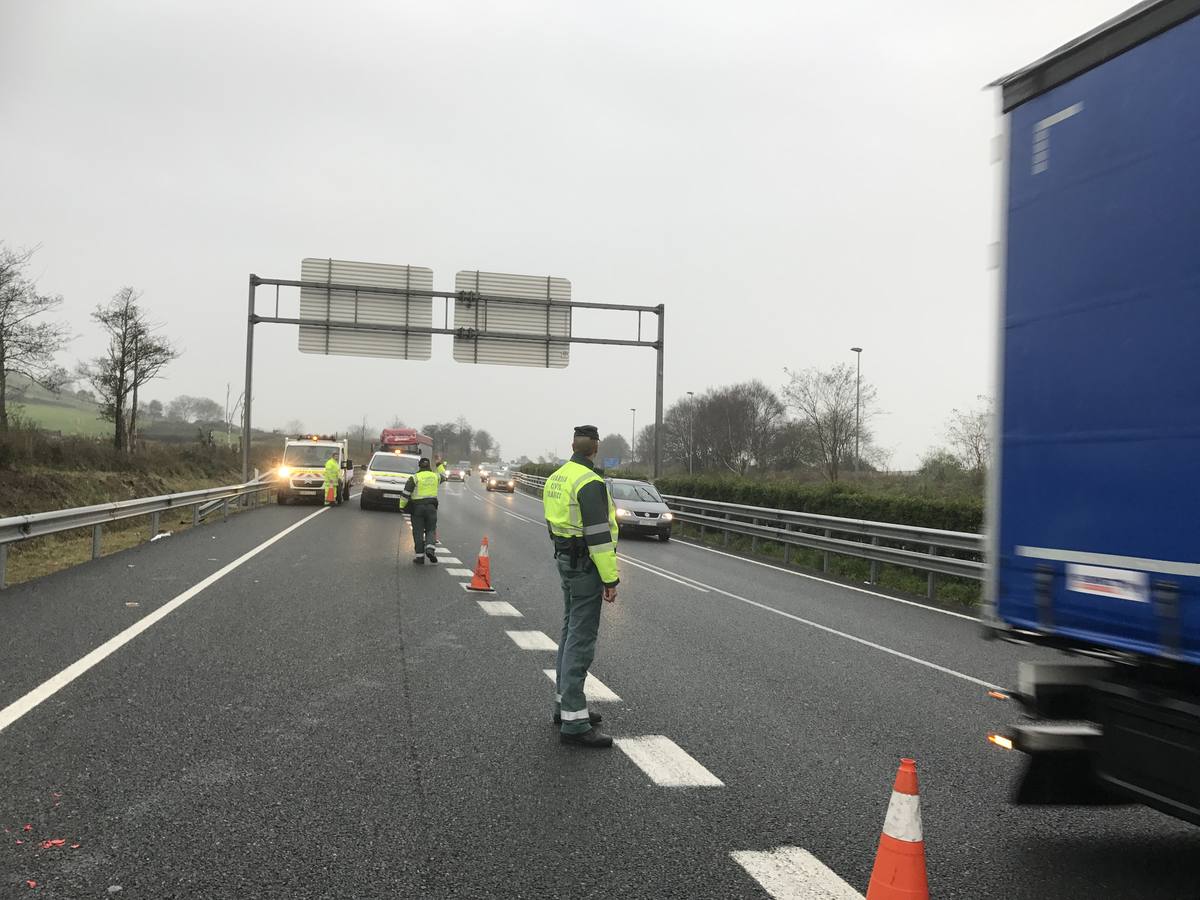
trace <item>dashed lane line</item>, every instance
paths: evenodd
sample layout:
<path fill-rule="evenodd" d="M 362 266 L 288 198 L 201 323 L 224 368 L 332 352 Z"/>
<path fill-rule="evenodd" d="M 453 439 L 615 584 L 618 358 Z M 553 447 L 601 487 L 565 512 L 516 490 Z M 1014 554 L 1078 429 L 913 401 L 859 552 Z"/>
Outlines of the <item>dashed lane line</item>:
<path fill-rule="evenodd" d="M 798 847 L 785 846 L 769 851 L 737 851 L 730 855 L 774 900 L 862 900 L 862 896 L 808 851 Z"/>
<path fill-rule="evenodd" d="M 606 685 L 593 675 L 589 673 L 586 677 L 584 688 L 585 699 L 596 702 L 619 702 L 621 698 Z M 543 669 L 544 674 L 554 683 L 556 682 L 556 669 Z"/>
<path fill-rule="evenodd" d="M 128 627 L 92 651 L 0 711 L 0 732 L 3 730 L 185 603 L 289 534 L 323 513 L 332 507 L 322 507 L 289 526 L 211 574 Z"/>
<path fill-rule="evenodd" d="M 439 562 L 447 564 L 457 565 L 461 565 L 461 559 L 451 556 L 447 555 L 443 558 L 439 559 Z"/>
<path fill-rule="evenodd" d="M 504 601 L 491 601 L 479 600 L 477 602 L 481 609 L 490 616 L 517 617 L 523 617 L 521 613 L 514 607 L 510 604 Z"/>
<path fill-rule="evenodd" d="M 449 568 L 444 570 L 448 575 L 459 577 L 471 577 L 473 574 L 472 570 L 464 568 Z"/>
<path fill-rule="evenodd" d="M 522 650 L 544 650 L 557 651 L 558 644 L 543 632 L 531 630 L 525 631 L 509 630 L 505 633 Z"/>
<path fill-rule="evenodd" d="M 614 744 L 623 752 L 657 785 L 668 787 L 724 787 L 723 782 L 669 738 L 661 735 L 614 738 Z"/>

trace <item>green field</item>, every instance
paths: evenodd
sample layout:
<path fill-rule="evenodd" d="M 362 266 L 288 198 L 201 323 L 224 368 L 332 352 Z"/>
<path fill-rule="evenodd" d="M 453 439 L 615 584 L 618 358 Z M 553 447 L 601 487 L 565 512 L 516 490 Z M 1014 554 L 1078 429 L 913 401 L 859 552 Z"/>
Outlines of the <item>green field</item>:
<path fill-rule="evenodd" d="M 96 406 L 88 404 L 63 404 L 40 402 L 21 403 L 18 411 L 22 417 L 40 428 L 50 431 L 60 431 L 64 434 L 99 437 L 111 434 L 113 425 L 99 418 Z"/>

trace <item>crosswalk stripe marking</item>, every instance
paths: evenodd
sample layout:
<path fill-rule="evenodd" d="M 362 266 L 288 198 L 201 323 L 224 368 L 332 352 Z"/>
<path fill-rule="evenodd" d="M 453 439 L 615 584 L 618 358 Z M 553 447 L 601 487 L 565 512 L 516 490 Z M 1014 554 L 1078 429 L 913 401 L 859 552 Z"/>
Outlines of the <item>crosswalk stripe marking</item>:
<path fill-rule="evenodd" d="M 461 565 L 461 560 L 455 557 L 449 556 L 445 556 L 438 561 L 445 564 Z"/>
<path fill-rule="evenodd" d="M 770 851 L 736 851 L 730 855 L 774 900 L 861 900 L 863 896 L 804 848 L 784 846 Z"/>
<path fill-rule="evenodd" d="M 507 602 L 503 601 L 490 601 L 478 600 L 478 604 L 484 612 L 491 616 L 524 617 L 517 609 Z"/>
<path fill-rule="evenodd" d="M 541 631 L 518 631 L 510 630 L 505 632 L 521 650 L 557 650 L 558 644 Z"/>
<path fill-rule="evenodd" d="M 470 577 L 474 574 L 471 570 L 463 568 L 450 568 L 445 570 L 449 575 L 461 577 Z"/>
<path fill-rule="evenodd" d="M 435 552 L 440 555 L 449 555 L 452 551 L 448 548 L 439 546 L 435 548 Z"/>
<path fill-rule="evenodd" d="M 614 739 L 614 743 L 657 785 L 671 787 L 724 787 L 723 783 L 714 775 L 668 737 L 660 735 L 643 736 Z"/>
<path fill-rule="evenodd" d="M 585 699 L 596 702 L 618 702 L 621 698 L 595 676 L 588 674 L 586 678 L 584 687 Z M 543 669 L 544 673 L 552 682 L 556 682 L 556 669 Z"/>

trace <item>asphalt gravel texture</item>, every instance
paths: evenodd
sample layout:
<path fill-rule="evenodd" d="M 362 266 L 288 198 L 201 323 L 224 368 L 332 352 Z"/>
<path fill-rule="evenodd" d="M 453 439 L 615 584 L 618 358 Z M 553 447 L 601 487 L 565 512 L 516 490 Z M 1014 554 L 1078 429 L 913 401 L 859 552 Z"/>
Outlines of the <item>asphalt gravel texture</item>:
<path fill-rule="evenodd" d="M 538 501 L 526 495 L 489 494 L 470 482 L 444 486 L 439 528 L 444 545 L 469 568 L 487 534 L 497 598 L 515 605 L 523 618 L 488 617 L 445 566 L 413 566 L 411 533 L 399 513 L 359 511 L 357 501 L 316 514 L 313 507 L 267 507 L 8 589 L 0 597 L 0 708 L 15 701 L 137 620 L 290 525 L 312 518 L 182 605 L 0 732 L 0 895 L 60 897 L 498 897 L 761 898 L 767 895 L 730 857 L 731 851 L 803 846 L 860 892 L 866 885 L 899 758 L 917 759 L 932 894 L 939 898 L 1199 897 L 1200 830 L 1138 806 L 1094 809 L 1013 806 L 1009 794 L 1023 760 L 985 743 L 1016 712 L 955 672 L 1000 687 L 1014 683 L 1017 662 L 1046 652 L 984 640 L 971 620 L 684 545 L 626 537 L 619 600 L 605 607 L 594 673 L 622 698 L 597 705 L 614 736 L 666 735 L 722 781 L 724 788 L 657 787 L 624 753 L 563 747 L 551 722 L 553 652 L 519 650 L 504 630 L 534 628 L 557 640 L 562 602 Z"/>

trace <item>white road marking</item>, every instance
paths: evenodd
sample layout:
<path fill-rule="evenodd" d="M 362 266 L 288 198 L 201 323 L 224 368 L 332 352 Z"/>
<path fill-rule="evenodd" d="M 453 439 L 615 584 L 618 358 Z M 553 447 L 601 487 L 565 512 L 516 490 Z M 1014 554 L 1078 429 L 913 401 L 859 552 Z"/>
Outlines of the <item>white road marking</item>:
<path fill-rule="evenodd" d="M 531 524 L 540 524 L 531 519 L 508 510 L 501 507 L 497 506 L 504 514 L 523 522 Z"/>
<path fill-rule="evenodd" d="M 752 600 L 668 570 L 663 570 L 671 574 L 707 588 L 711 591 L 721 595 L 822 631 L 934 670 L 989 689 L 1005 690 L 1000 686 L 894 649 L 787 612 L 760 602 Z"/>
<path fill-rule="evenodd" d="M 495 593 L 494 589 L 483 591 L 485 590 L 472 590 L 470 587 L 470 582 L 460 582 L 460 586 L 466 591 L 470 593 L 482 594 L 487 593 Z"/>
<path fill-rule="evenodd" d="M 659 568 L 634 559 L 626 555 L 618 554 L 618 558 L 623 562 L 627 562 L 635 567 L 701 592 L 708 593 L 707 589 L 660 570 Z"/>
<path fill-rule="evenodd" d="M 447 555 L 438 561 L 446 564 L 461 565 L 461 559 L 451 556 Z M 443 552 L 449 554 L 448 550 Z"/>
<path fill-rule="evenodd" d="M 588 674 L 586 678 L 584 688 L 585 698 L 590 701 L 599 702 L 620 702 L 620 697 L 595 676 Z M 556 669 L 543 669 L 545 675 L 554 683 L 556 682 Z"/>
<path fill-rule="evenodd" d="M 444 570 L 450 575 L 458 577 L 467 577 L 469 578 L 473 576 L 473 571 L 465 568 L 449 568 Z"/>
<path fill-rule="evenodd" d="M 516 631 L 510 630 L 505 632 L 521 650 L 557 650 L 558 644 L 541 631 Z"/>
<path fill-rule="evenodd" d="M 435 552 L 439 555 L 449 555 L 452 551 L 448 548 L 439 546 L 435 548 Z"/>
<path fill-rule="evenodd" d="M 899 598 L 876 591 L 823 578 L 725 552 L 697 544 L 685 539 L 677 539 L 675 545 L 704 551 L 810 580 L 925 610 L 929 612 L 950 616 L 974 622 L 978 622 L 978 617 L 943 609 L 918 602 Z"/>
<path fill-rule="evenodd" d="M 211 574 L 119 633 L 0 711 L 0 732 L 10 725 L 195 596 L 315 517 L 327 511 L 330 507 L 321 507 Z"/>
<path fill-rule="evenodd" d="M 723 783 L 713 774 L 670 739 L 660 735 L 644 736 L 614 739 L 615 745 L 621 750 L 657 785 L 671 787 L 724 787 Z"/>
<path fill-rule="evenodd" d="M 491 616 L 518 617 L 523 617 L 521 613 L 514 607 L 510 604 L 504 601 L 492 601 L 478 600 L 478 604 L 484 612 Z"/>
<path fill-rule="evenodd" d="M 804 848 L 784 846 L 770 851 L 736 851 L 731 854 L 732 858 L 754 878 L 767 894 L 776 900 L 863 900 L 861 895 Z"/>

